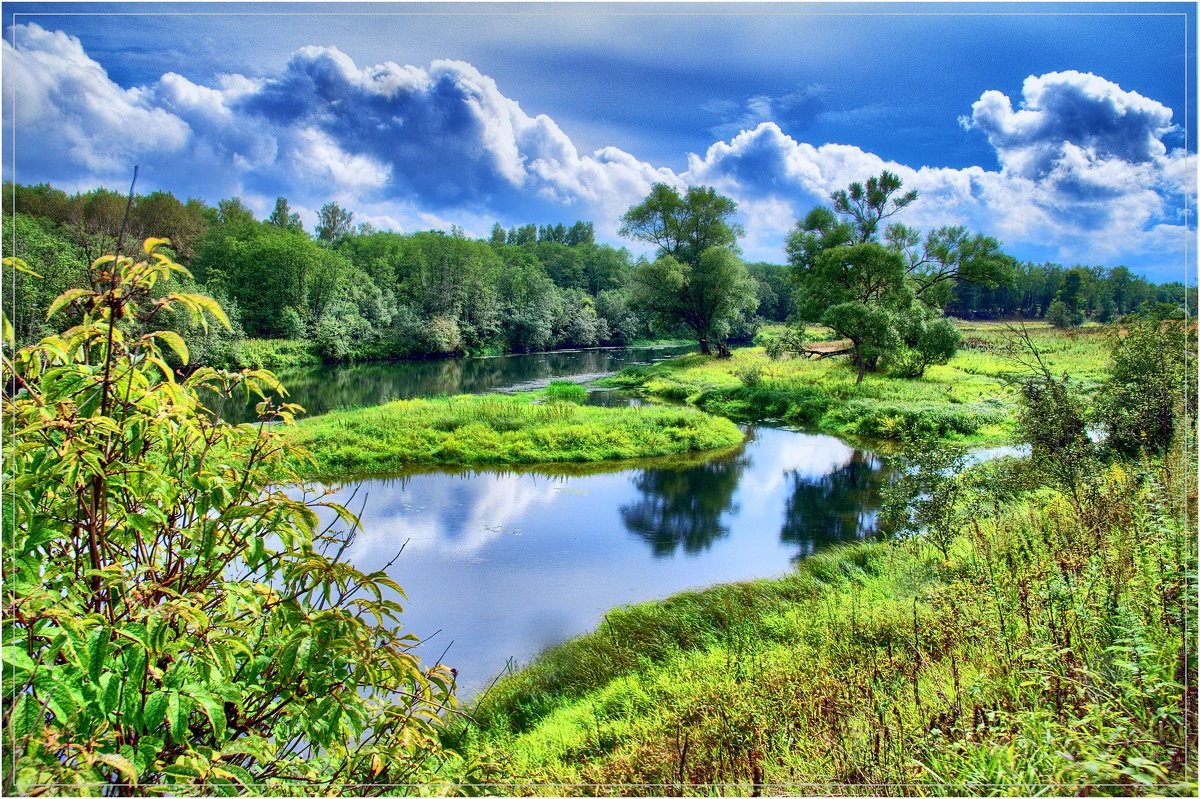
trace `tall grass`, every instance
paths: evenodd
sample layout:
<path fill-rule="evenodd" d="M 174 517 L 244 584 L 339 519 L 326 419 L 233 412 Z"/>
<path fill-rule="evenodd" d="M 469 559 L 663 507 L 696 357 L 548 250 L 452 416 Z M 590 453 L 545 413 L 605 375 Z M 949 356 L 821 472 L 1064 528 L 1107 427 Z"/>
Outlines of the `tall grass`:
<path fill-rule="evenodd" d="M 1186 501 L 1195 510 L 1195 472 L 1168 485 L 1162 463 L 1111 464 L 1101 478 L 1104 490 L 1084 521 L 1059 493 L 1045 488 L 1019 491 L 1021 467 L 989 465 L 984 471 L 1010 499 L 982 510 L 962 529 L 945 556 L 921 540 L 850 545 L 806 560 L 788 578 L 718 588 L 610 613 L 594 633 L 550 651 L 528 668 L 504 679 L 470 711 L 477 724 L 464 723 L 448 738 L 451 745 L 493 764 L 485 777 L 519 793 L 741 794 L 788 792 L 930 794 L 1195 794 L 1195 646 L 1196 562 L 1194 532 L 1184 525 Z"/>

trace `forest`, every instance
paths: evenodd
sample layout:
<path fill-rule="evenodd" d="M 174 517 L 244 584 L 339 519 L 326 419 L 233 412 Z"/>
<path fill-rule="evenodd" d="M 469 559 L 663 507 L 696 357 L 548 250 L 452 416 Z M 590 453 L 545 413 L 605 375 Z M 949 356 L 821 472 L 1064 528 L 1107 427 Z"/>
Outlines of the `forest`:
<path fill-rule="evenodd" d="M 489 354 L 628 344 L 636 341 L 697 338 L 680 320 L 657 314 L 636 296 L 634 273 L 648 262 L 625 248 L 596 242 L 592 222 L 494 227 L 487 239 L 469 239 L 461 229 L 396 233 L 354 223 L 354 213 L 331 202 L 322 207 L 316 229 L 307 232 L 285 198 L 278 198 L 272 213 L 261 221 L 237 198 L 223 199 L 214 206 L 161 191 L 135 196 L 126 222 L 127 195 L 104 188 L 69 195 L 50 184 L 4 186 L 4 255 L 23 258 L 42 279 L 16 274 L 4 294 L 4 309 L 14 327 L 18 346 L 34 342 L 63 324 L 62 316 L 46 318 L 47 307 L 62 291 L 89 285 L 87 266 L 102 253 L 111 252 L 125 221 L 124 248 L 151 235 L 169 238 L 172 255 L 192 272 L 186 288 L 215 298 L 228 314 L 232 329 L 203 329 L 178 312 L 161 315 L 154 323 L 180 334 L 188 344 L 192 365 L 279 367 L 307 361 L 357 361 Z M 1157 285 L 1123 267 L 1013 263 L 998 282 L 949 281 L 949 292 L 938 300 L 948 315 L 966 319 L 1045 318 L 1067 328 L 1091 320 L 1106 322 L 1156 303 L 1183 304 L 1185 289 L 1179 281 Z M 721 336 L 731 342 L 750 342 L 763 324 L 788 322 L 798 312 L 788 265 L 750 263 L 746 300 L 731 312 Z"/>

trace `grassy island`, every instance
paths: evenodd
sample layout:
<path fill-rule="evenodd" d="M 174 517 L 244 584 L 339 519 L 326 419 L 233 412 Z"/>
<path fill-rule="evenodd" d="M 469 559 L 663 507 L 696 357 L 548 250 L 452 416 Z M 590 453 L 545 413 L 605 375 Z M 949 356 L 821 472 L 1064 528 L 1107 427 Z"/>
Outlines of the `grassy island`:
<path fill-rule="evenodd" d="M 305 470 L 312 476 L 333 477 L 394 471 L 421 465 L 464 466 L 584 463 L 673 455 L 732 447 L 742 442 L 743 434 L 732 421 L 688 408 L 670 407 L 615 408 L 584 406 L 574 401 L 584 391 L 579 386 L 555 384 L 544 390 L 513 395 L 495 394 L 395 401 L 378 407 L 337 411 L 300 422 L 288 434 L 292 442 L 308 449 L 315 462 Z"/>

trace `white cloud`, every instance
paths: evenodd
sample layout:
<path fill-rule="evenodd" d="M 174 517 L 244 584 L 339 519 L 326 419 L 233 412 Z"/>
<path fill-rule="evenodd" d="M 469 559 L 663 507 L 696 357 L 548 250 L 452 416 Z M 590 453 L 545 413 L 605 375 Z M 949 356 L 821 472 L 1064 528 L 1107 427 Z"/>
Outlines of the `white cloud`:
<path fill-rule="evenodd" d="M 1183 151 L 1169 151 L 1163 140 L 1173 130 L 1171 109 L 1095 75 L 1068 71 L 1028 77 L 1018 103 L 994 90 L 984 91 L 962 124 L 985 135 L 998 154 L 1001 170 L 900 165 L 854 146 L 832 143 L 818 146 L 792 138 L 773 117 L 794 113 L 839 113 L 817 105 L 823 90 L 812 86 L 788 96 L 710 105 L 730 131 L 701 154 L 689 153 L 685 172 L 676 173 L 611 146 L 584 154 L 551 117 L 528 114 L 490 78 L 465 61 L 438 60 L 426 69 L 389 62 L 361 67 L 335 47 L 302 47 L 275 76 L 217 75 L 207 86 L 171 72 L 145 88 L 118 86 L 75 38 L 30 24 L 14 26 L 15 47 L 3 44 L 4 68 L 17 100 L 5 106 L 5 122 L 16 126 L 18 179 L 79 187 L 127 179 L 133 164 L 143 165 L 144 185 L 214 200 L 238 194 L 267 207 L 276 195 L 288 196 L 296 208 L 315 208 L 334 198 L 365 219 L 412 228 L 458 223 L 473 235 L 485 235 L 491 223 L 543 222 L 570 216 L 594 221 L 598 235 L 613 240 L 622 212 L 645 196 L 654 182 L 713 185 L 739 202 L 747 235 L 742 245 L 748 259 L 782 260 L 784 238 L 794 221 L 837 189 L 889 169 L 921 194 L 903 220 L 920 228 L 959 223 L 1050 257 L 1088 261 L 1178 257 L 1183 198 L 1195 193 L 1194 174 Z"/>

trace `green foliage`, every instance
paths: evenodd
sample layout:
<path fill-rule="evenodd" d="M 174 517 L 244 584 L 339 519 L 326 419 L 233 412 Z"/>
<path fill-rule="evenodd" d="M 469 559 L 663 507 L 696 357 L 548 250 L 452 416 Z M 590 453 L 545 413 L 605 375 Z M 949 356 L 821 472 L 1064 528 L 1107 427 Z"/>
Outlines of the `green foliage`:
<path fill-rule="evenodd" d="M 620 236 L 655 245 L 660 255 L 669 256 L 685 264 L 696 265 L 706 251 L 713 248 L 735 250 L 737 238 L 744 232 L 739 225 L 729 223 L 737 211 L 736 203 L 709 187 L 690 186 L 682 197 L 674 188 L 660 183 L 653 186 L 650 193 L 642 203 L 632 207 L 621 217 Z"/>
<path fill-rule="evenodd" d="M 930 232 L 922 241 L 920 233 L 897 223 L 880 232 L 880 224 L 916 200 L 916 191 L 900 194 L 902 180 L 886 171 L 864 185 L 857 183 L 832 195 L 833 208 L 815 207 L 790 234 L 787 247 L 797 286 L 797 314 L 802 321 L 819 322 L 852 342 L 852 356 L 859 369 L 859 383 L 867 370 L 874 371 L 881 359 L 889 359 L 895 374 L 911 377 L 922 376 L 927 365 L 947 361 L 954 353 L 957 343 L 949 323 L 928 323 L 929 311 L 938 312 L 951 299 L 953 286 L 960 281 L 993 288 L 1011 279 L 1013 260 L 1001 252 L 997 240 L 980 235 L 970 236 L 963 227 L 944 227 Z"/>
<path fill-rule="evenodd" d="M 344 508 L 329 504 L 345 526 L 319 527 L 312 502 L 283 487 L 297 479 L 289 464 L 306 456 L 290 448 L 272 426 L 232 426 L 213 419 L 200 402 L 200 396 L 258 396 L 281 389 L 271 373 L 257 369 L 235 374 L 202 367 L 179 379 L 164 358 L 190 363 L 185 339 L 172 331 L 147 328 L 157 314 L 186 309 L 199 325 L 228 322 L 216 302 L 202 295 L 160 290 L 186 271 L 161 252 L 164 240 L 146 240 L 145 260 L 108 256 L 92 265 L 98 286 L 65 292 L 48 308 L 51 316 L 64 309 L 76 324 L 15 353 L 5 344 L 3 408 L 8 427 L 3 446 L 4 654 L 5 794 L 252 793 L 321 792 L 380 793 L 392 784 L 428 781 L 441 759 L 437 739 L 443 711 L 453 706 L 452 677 L 444 668 L 424 669 L 412 652 L 415 641 L 398 628 L 400 588 L 383 573 L 364 574 L 338 559 L 357 522 Z M 290 420 L 296 406 L 263 403 L 262 414 Z"/>
<path fill-rule="evenodd" d="M 1080 514 L 1088 495 L 1097 490 L 1094 478 L 1098 450 L 1088 435 L 1084 402 L 1067 374 L 1057 379 L 1043 360 L 1036 344 L 1026 329 L 1018 328 L 1013 333 L 1017 357 L 1027 370 L 1025 374 L 1017 378 L 1020 394 L 1018 421 L 1022 439 L 1031 447 L 1031 461 L 1047 474 L 1055 485 L 1069 495 Z"/>
<path fill-rule="evenodd" d="M 1134 319 L 1119 328 L 1112 340 L 1112 367 L 1103 388 L 1098 408 L 1100 421 L 1106 433 L 1106 445 L 1126 455 L 1144 451 L 1161 453 L 1166 450 L 1181 424 L 1196 416 L 1196 371 L 1195 330 L 1179 319 L 1163 319 L 1152 315 L 1145 318 Z M 1191 406 L 1185 407 L 1185 396 Z"/>
<path fill-rule="evenodd" d="M 1045 318 L 1052 326 L 1062 329 L 1076 327 L 1083 322 L 1082 312 L 1073 312 L 1060 298 L 1056 298 L 1050 304 L 1046 311 Z"/>
<path fill-rule="evenodd" d="M 352 231 L 353 213 L 340 207 L 337 202 L 330 202 L 323 205 L 318 213 L 318 221 L 315 231 L 318 240 L 335 246 Z"/>
<path fill-rule="evenodd" d="M 630 306 L 649 315 L 662 333 L 684 328 L 694 334 L 702 353 L 709 354 L 711 341 L 723 357 L 728 354 L 725 342 L 735 326 L 743 326 L 758 305 L 757 284 L 736 254 L 736 240 L 743 230 L 728 221 L 736 213 L 736 203 L 707 187 L 689 187 L 684 197 L 666 184 L 656 184 L 644 202 L 629 209 L 622 218 L 621 235 L 658 246 L 658 258 L 652 263 L 641 261 L 631 274 Z"/>
<path fill-rule="evenodd" d="M 915 306 L 899 319 L 898 327 L 903 346 L 889 354 L 887 365 L 888 373 L 894 376 L 911 378 L 924 376 L 926 368 L 931 365 L 947 363 L 957 351 L 961 337 L 951 321 L 943 317 L 935 317 L 920 306 Z"/>
<path fill-rule="evenodd" d="M 715 342 L 720 352 L 724 353 L 724 341 L 729 336 L 732 325 L 741 315 L 752 313 L 757 301 L 754 283 L 740 260 L 729 249 L 711 248 L 703 252 L 695 264 L 680 261 L 669 255 L 664 255 L 652 262 L 642 262 L 633 271 L 629 305 L 650 315 L 663 333 L 682 328 L 688 330 L 700 344 L 701 353 L 709 354 L 711 343 Z"/>
<path fill-rule="evenodd" d="M 950 559 L 950 550 L 959 531 L 975 509 L 967 501 L 966 452 L 964 448 L 945 443 L 931 436 L 908 438 L 901 454 L 894 462 L 900 477 L 882 493 L 884 501 L 880 525 L 882 531 L 892 536 L 903 537 L 919 535 L 937 547 L 945 559 Z"/>

